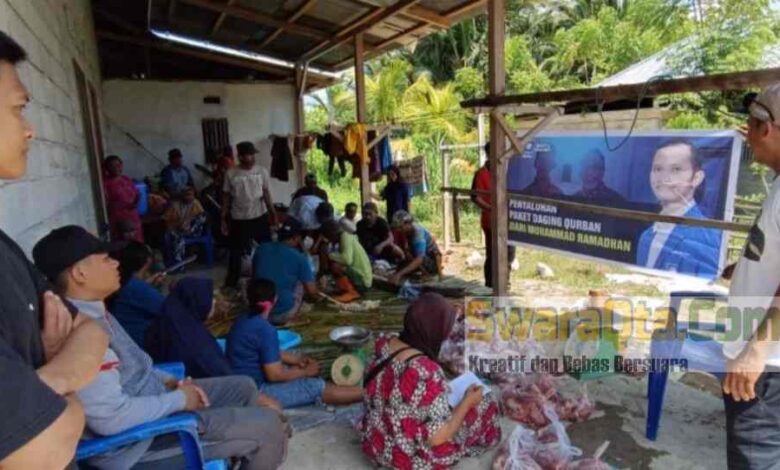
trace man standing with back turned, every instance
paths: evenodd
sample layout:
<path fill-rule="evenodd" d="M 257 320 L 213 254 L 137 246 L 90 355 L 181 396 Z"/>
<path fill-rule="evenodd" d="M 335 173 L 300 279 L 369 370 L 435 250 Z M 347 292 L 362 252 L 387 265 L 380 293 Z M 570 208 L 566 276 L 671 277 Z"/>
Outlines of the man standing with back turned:
<path fill-rule="evenodd" d="M 22 250 L 4 233 L 0 230 L 0 417 L 0 467 L 5 470 L 24 469 L 62 469 L 72 461 L 84 424 L 83 410 L 74 393 L 90 383 L 97 374 L 108 343 L 108 336 L 98 324 L 84 316 L 53 293 L 44 278 L 26 258 Z M 0 179 L 15 180 L 22 177 L 26 169 L 28 145 L 34 134 L 23 113 L 30 96 L 17 75 L 16 64 L 26 59 L 24 49 L 0 31 Z"/>
<path fill-rule="evenodd" d="M 777 338 L 780 333 L 777 328 L 780 323 L 780 304 L 775 297 L 780 283 L 780 179 L 776 178 L 762 206 L 762 210 L 750 232 L 744 251 L 734 270 L 729 295 L 730 315 L 738 314 L 738 321 L 730 320 L 730 324 L 746 325 L 746 311 L 775 307 L 767 311 L 757 330 L 735 331 L 724 345 L 723 352 L 730 359 L 727 364 L 727 375 L 723 383 L 726 417 L 728 468 L 733 469 L 775 469 L 780 463 L 780 342 L 768 338 Z M 776 173 L 780 172 L 780 83 L 775 83 L 750 101 L 746 136 L 756 161 L 772 169 Z"/>

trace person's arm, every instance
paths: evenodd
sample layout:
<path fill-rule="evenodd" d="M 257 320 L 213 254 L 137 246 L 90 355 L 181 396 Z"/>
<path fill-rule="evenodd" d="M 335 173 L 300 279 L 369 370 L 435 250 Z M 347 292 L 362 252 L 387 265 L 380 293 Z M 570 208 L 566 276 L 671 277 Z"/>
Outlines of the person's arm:
<path fill-rule="evenodd" d="M 171 169 L 169 167 L 165 167 L 160 174 L 162 185 L 165 190 L 169 195 L 169 196 L 173 196 L 172 188 L 175 186 Z"/>
<path fill-rule="evenodd" d="M 766 359 L 780 339 L 780 294 L 780 286 L 778 286 L 773 300 L 763 320 L 738 357 L 727 362 L 727 374 L 723 382 L 723 392 L 731 395 L 735 401 L 749 401 L 755 398 L 755 385 L 765 369 Z"/>
<path fill-rule="evenodd" d="M 193 177 L 189 169 L 185 167 L 188 177 L 188 180 L 187 185 L 195 189 L 195 185 Z"/>
<path fill-rule="evenodd" d="M 486 211 L 491 209 L 490 200 L 483 195 L 471 194 L 471 199 L 481 210 Z M 486 189 L 482 187 L 478 183 L 478 174 L 476 174 L 473 180 L 471 189 L 474 191 L 482 191 Z"/>
<path fill-rule="evenodd" d="M 303 356 L 296 354 L 290 353 L 285 351 L 281 351 L 280 355 L 282 363 L 286 365 L 299 366 L 302 362 Z"/>
<path fill-rule="evenodd" d="M 38 369 L 38 375 L 43 382 L 59 394 L 63 395 L 77 391 L 92 381 L 98 372 L 109 341 L 108 333 L 96 322 L 83 314 L 77 314 L 73 320 L 71 329 L 63 325 L 69 322 L 70 313 L 60 299 L 47 292 L 43 299 L 44 321 L 42 334 L 47 360 L 46 364 Z"/>
<path fill-rule="evenodd" d="M 311 377 L 317 377 L 319 374 L 319 364 L 312 362 L 305 368 L 294 367 L 290 368 L 286 367 L 281 360 L 273 363 L 262 365 L 265 378 L 271 382 L 287 382 L 302 378 Z"/>
<path fill-rule="evenodd" d="M 304 293 L 307 295 L 311 297 L 315 297 L 319 296 L 320 292 L 318 287 L 316 283 L 313 281 L 309 282 L 304 282 L 303 285 Z"/>
<path fill-rule="evenodd" d="M 462 401 L 454 408 L 451 418 L 444 423 L 434 434 L 429 437 L 428 441 L 431 446 L 437 446 L 445 443 L 449 441 L 456 435 L 463 423 L 468 412 L 479 404 L 482 399 L 482 388 L 478 385 L 472 385 L 467 391 Z"/>
<path fill-rule="evenodd" d="M 394 277 L 402 278 L 403 277 L 418 270 L 422 265 L 424 260 L 424 256 L 417 256 L 406 266 L 394 274 Z"/>
<path fill-rule="evenodd" d="M 119 433 L 135 426 L 162 418 L 174 413 L 188 409 L 188 397 L 185 390 L 178 390 L 157 395 L 137 396 L 130 396 L 122 389 L 120 373 L 116 366 L 118 358 L 112 350 L 108 350 L 105 357 L 104 367 L 92 383 L 77 394 L 83 403 L 87 426 L 92 431 L 100 435 L 111 435 Z"/>
<path fill-rule="evenodd" d="M 76 447 L 82 434 L 85 420 L 82 405 L 73 395 L 69 395 L 65 398 L 68 405 L 55 421 L 21 447 L 17 449 L 4 458 L 0 460 L 0 467 L 4 470 L 51 469 L 66 468 L 75 455 Z"/>

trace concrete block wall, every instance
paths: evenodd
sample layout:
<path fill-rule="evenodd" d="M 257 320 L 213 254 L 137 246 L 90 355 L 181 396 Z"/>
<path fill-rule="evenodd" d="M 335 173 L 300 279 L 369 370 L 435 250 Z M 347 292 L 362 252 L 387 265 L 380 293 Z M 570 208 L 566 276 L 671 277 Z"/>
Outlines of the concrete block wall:
<path fill-rule="evenodd" d="M 19 67 L 20 76 L 32 96 L 26 115 L 36 130 L 36 136 L 30 147 L 27 172 L 24 178 L 16 181 L 0 181 L 0 226 L 29 253 L 33 245 L 53 228 L 66 224 L 79 224 L 91 230 L 96 230 L 96 221 L 80 104 L 76 87 L 73 59 L 78 63 L 99 95 L 101 85 L 96 44 L 89 0 L 0 0 L 0 29 L 10 35 L 26 49 L 30 59 Z"/>
<path fill-rule="evenodd" d="M 140 179 L 159 172 L 167 162 L 167 151 L 175 147 L 182 149 L 186 165 L 192 170 L 199 188 L 206 182 L 193 167 L 194 163 L 205 164 L 205 159 L 201 122 L 203 118 L 228 118 L 231 145 L 242 141 L 253 141 L 259 150 L 258 163 L 270 171 L 271 159 L 271 142 L 267 137 L 272 134 L 286 135 L 293 133 L 296 97 L 293 85 L 228 83 L 224 82 L 131 80 L 106 80 L 103 84 L 103 104 L 107 154 L 118 154 L 124 161 L 125 173 L 132 178 Z M 291 195 L 297 188 L 296 174 L 292 170 L 289 183 L 272 179 L 271 192 L 275 201 L 289 203 Z M 206 95 L 221 97 L 221 105 L 204 104 L 203 99 Z M 158 158 L 151 156 L 125 135 L 129 132 Z"/>

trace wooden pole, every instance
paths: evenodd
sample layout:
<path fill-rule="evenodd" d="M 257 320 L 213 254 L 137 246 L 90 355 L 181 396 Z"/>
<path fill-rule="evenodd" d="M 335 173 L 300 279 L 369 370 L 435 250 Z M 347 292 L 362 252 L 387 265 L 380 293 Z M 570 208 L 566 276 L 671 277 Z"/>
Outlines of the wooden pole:
<path fill-rule="evenodd" d="M 493 292 L 495 296 L 504 296 L 507 292 L 509 273 L 507 260 L 508 252 L 507 248 L 508 232 L 508 207 L 506 191 L 507 162 L 499 158 L 506 152 L 506 140 L 498 120 L 491 113 L 490 126 L 490 138 L 491 200 L 491 223 L 492 239 L 485 242 L 492 244 L 493 261 L 492 268 Z M 501 96 L 505 93 L 506 79 L 504 60 L 505 32 L 505 0 L 488 0 L 488 20 L 489 92 L 491 96 Z"/>
<path fill-rule="evenodd" d="M 365 87 L 364 70 L 364 48 L 363 33 L 355 34 L 354 42 L 355 56 L 355 83 L 357 111 L 356 115 L 358 123 L 366 123 L 367 117 Z M 369 179 L 369 173 L 368 162 L 361 162 L 360 167 L 360 178 L 361 206 L 367 202 L 371 201 L 371 187 Z M 364 134 L 363 139 L 367 139 Z"/>
<path fill-rule="evenodd" d="M 449 195 L 442 193 L 443 229 L 444 247 L 445 251 L 450 249 L 451 237 L 451 222 L 452 208 L 451 199 L 447 196 Z M 450 150 L 440 150 L 442 158 L 442 165 L 443 183 L 445 187 L 449 187 L 450 183 Z"/>
<path fill-rule="evenodd" d="M 488 157 L 484 149 L 486 143 L 485 134 L 485 113 L 479 113 L 477 117 L 478 117 L 478 132 L 479 154 L 479 165 L 481 166 L 484 164 Z"/>
<path fill-rule="evenodd" d="M 296 139 L 305 132 L 305 120 L 304 97 L 306 86 L 306 79 L 304 66 L 300 64 L 296 64 L 295 73 L 296 102 L 295 109 L 295 129 Z M 302 155 L 296 155 L 297 165 L 297 174 L 299 187 L 303 187 L 307 167 L 306 163 Z"/>

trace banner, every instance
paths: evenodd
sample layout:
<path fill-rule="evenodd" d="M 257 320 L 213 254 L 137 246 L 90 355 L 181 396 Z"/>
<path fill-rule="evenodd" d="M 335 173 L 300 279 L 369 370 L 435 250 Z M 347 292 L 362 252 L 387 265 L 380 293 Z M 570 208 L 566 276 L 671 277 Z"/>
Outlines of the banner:
<path fill-rule="evenodd" d="M 510 160 L 508 171 L 508 192 L 600 206 L 699 219 L 731 220 L 742 144 L 741 138 L 734 132 L 682 131 L 634 132 L 620 149 L 610 151 L 601 132 L 573 133 L 542 133 L 527 145 L 525 151 Z M 512 244 L 526 244 L 622 264 L 659 273 L 677 273 L 711 280 L 717 278 L 723 267 L 727 245 L 727 233 L 718 229 L 679 224 L 646 222 L 561 208 L 554 204 L 536 204 L 509 197 L 509 237 Z M 614 148 L 625 135 L 610 135 L 610 146 Z"/>

